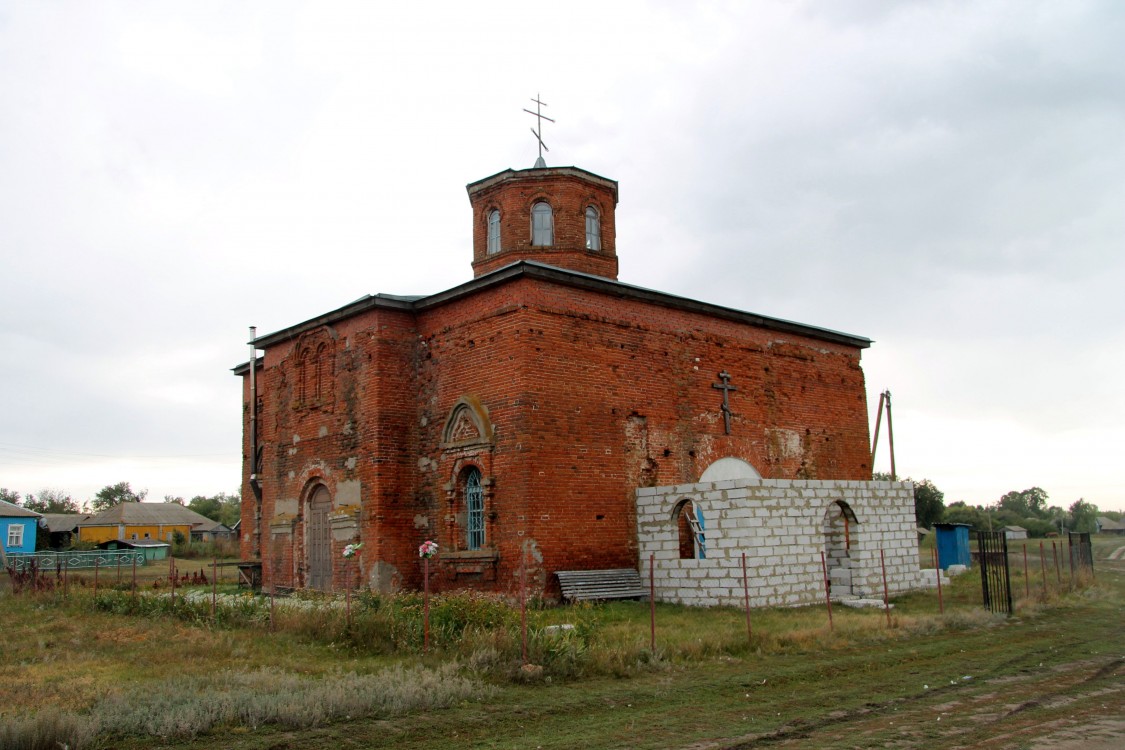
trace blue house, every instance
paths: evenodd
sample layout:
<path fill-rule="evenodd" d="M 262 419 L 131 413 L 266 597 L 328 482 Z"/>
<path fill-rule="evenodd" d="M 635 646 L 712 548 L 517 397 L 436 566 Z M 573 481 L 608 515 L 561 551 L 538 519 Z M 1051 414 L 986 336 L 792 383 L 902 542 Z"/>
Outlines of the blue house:
<path fill-rule="evenodd" d="M 41 514 L 26 509 L 0 499 L 0 544 L 3 544 L 5 553 L 34 553 L 36 544 L 36 530 Z"/>

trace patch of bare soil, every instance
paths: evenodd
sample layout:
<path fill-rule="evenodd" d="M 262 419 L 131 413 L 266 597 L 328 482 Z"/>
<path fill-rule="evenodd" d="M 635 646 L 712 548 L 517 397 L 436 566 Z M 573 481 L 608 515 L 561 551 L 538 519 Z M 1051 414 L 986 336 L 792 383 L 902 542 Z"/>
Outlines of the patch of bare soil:
<path fill-rule="evenodd" d="M 1116 750 L 1125 746 L 1125 657 L 1107 657 L 1070 663 L 993 680 L 972 681 L 927 690 L 910 697 L 881 704 L 870 704 L 860 711 L 829 713 L 818 719 L 794 721 L 770 733 L 748 736 L 720 747 L 729 750 L 763 747 L 840 748 L 972 748 L 1045 750 L 1049 749 Z"/>

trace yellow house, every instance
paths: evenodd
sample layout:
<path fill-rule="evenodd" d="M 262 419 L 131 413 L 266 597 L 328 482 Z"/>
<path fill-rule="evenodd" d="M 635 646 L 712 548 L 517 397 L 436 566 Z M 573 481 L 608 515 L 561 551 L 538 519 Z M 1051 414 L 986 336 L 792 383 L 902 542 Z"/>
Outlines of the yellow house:
<path fill-rule="evenodd" d="M 78 524 L 78 541 L 97 543 L 116 540 L 141 540 L 148 539 L 172 543 L 178 530 L 186 541 L 190 541 L 193 527 L 200 525 L 215 525 L 212 520 L 176 503 L 146 503 L 124 502 L 88 518 Z"/>

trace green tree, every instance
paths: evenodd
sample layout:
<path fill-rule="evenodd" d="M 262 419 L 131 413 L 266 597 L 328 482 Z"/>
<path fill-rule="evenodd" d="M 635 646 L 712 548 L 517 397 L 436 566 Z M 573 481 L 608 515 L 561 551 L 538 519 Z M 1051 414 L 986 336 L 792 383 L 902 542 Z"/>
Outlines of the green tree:
<path fill-rule="evenodd" d="M 187 505 L 188 508 L 214 521 L 220 521 L 220 517 L 222 508 L 222 503 L 218 497 L 195 496 L 191 500 Z"/>
<path fill-rule="evenodd" d="M 1047 518 L 1047 504 L 1048 496 L 1047 492 L 1037 486 L 1021 491 L 1012 491 L 1005 494 L 998 503 L 999 510 L 1014 512 L 1019 518 L 1025 518 L 1030 516 L 1038 518 Z"/>
<path fill-rule="evenodd" d="M 133 491 L 128 482 L 120 482 L 114 485 L 108 485 L 99 490 L 90 504 L 91 508 L 97 513 L 113 507 L 123 502 L 142 502 L 147 496 L 148 490 Z"/>
<path fill-rule="evenodd" d="M 932 528 L 933 524 L 941 521 L 945 512 L 944 499 L 944 493 L 937 488 L 930 480 L 925 479 L 914 483 L 914 499 L 916 519 L 918 524 L 926 528 Z"/>
<path fill-rule="evenodd" d="M 1027 529 L 1029 537 L 1035 537 L 1039 538 L 1047 536 L 1048 533 L 1057 532 L 1057 528 L 1051 521 L 1035 518 L 1026 518 L 1020 525 Z"/>
<path fill-rule="evenodd" d="M 28 495 L 24 503 L 24 508 L 42 513 L 73 514 L 80 513 L 79 505 L 67 494 L 61 490 L 43 489 L 36 495 Z"/>
<path fill-rule="evenodd" d="M 985 530 L 989 527 L 985 513 L 981 508 L 970 506 L 962 501 L 956 501 L 945 508 L 942 520 L 947 523 L 958 523 L 967 524 L 974 530 Z"/>
<path fill-rule="evenodd" d="M 177 504 L 183 507 L 185 504 L 183 497 L 169 495 L 164 495 L 164 503 Z"/>
<path fill-rule="evenodd" d="M 232 528 L 241 518 L 241 492 L 237 491 L 231 494 L 221 493 L 218 497 L 222 498 L 223 507 L 219 520 L 225 525 Z"/>
<path fill-rule="evenodd" d="M 229 494 L 225 493 L 219 493 L 214 496 L 196 496 L 188 503 L 187 507 L 204 516 L 230 527 L 239 520 L 241 513 L 241 500 L 240 493 Z"/>
<path fill-rule="evenodd" d="M 1096 505 L 1087 502 L 1081 498 L 1071 505 L 1069 509 L 1069 527 L 1072 531 L 1093 533 L 1096 532 L 1096 518 L 1098 514 L 1098 509 Z"/>
<path fill-rule="evenodd" d="M 6 488 L 0 488 L 0 500 L 16 505 L 20 505 L 20 493 L 16 491 L 13 491 Z"/>

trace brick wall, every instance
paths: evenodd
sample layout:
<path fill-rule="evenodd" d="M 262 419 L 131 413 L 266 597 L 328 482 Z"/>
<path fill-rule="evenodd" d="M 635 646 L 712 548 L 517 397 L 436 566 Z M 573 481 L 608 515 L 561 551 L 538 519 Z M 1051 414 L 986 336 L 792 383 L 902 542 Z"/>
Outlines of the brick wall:
<path fill-rule="evenodd" d="M 473 213 L 473 267 L 475 276 L 480 276 L 519 260 L 536 260 L 547 264 L 613 279 L 619 277 L 615 238 L 615 209 L 617 202 L 617 183 L 571 167 L 514 171 L 510 170 L 468 187 Z M 547 203 L 553 210 L 554 242 L 549 246 L 532 245 L 532 206 L 538 202 Z M 601 248 L 595 251 L 586 249 L 586 209 L 593 206 L 601 219 Z M 500 211 L 500 252 L 493 254 L 487 253 L 488 217 L 493 210 Z"/>
<path fill-rule="evenodd" d="M 259 381 L 259 436 L 263 449 L 263 548 L 265 581 L 285 586 L 307 586 L 305 508 L 311 488 L 323 483 L 333 498 L 332 555 L 336 588 L 353 575 L 374 589 L 421 586 L 417 544 L 431 537 L 443 551 L 432 567 L 436 588 L 467 586 L 510 591 L 517 583 L 521 555 L 527 557 L 531 586 L 554 591 L 553 570 L 636 566 L 640 552 L 634 489 L 694 482 L 713 461 L 731 455 L 751 462 L 766 479 L 860 479 L 870 476 L 865 393 L 858 349 L 695 312 L 522 276 L 418 311 L 374 309 L 267 347 Z M 470 465 L 478 467 L 486 483 L 486 550 L 465 551 L 457 477 Z M 490 440 L 474 445 L 443 445 L 442 435 L 452 408 L 470 395 L 491 427 Z M 300 352 L 323 346 L 331 362 L 319 399 L 300 398 Z M 254 532 L 248 462 L 244 471 L 243 556 L 249 558 Z M 732 434 L 725 434 L 716 381 L 721 370 L 731 375 Z M 345 566 L 340 555 L 345 543 L 363 540 L 362 558 Z"/>

